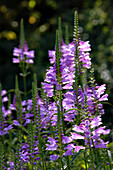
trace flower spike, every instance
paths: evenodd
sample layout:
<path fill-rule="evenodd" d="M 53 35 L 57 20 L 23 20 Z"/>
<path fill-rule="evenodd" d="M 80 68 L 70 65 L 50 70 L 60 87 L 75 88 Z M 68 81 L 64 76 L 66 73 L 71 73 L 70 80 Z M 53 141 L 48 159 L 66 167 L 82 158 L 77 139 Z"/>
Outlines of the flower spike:
<path fill-rule="evenodd" d="M 25 44 L 25 40 L 24 29 L 24 25 L 23 18 L 21 19 L 20 28 L 20 48 L 23 49 L 24 49 Z"/>
<path fill-rule="evenodd" d="M 74 30 L 73 37 L 75 42 L 76 40 L 77 44 L 78 46 L 78 32 L 79 34 L 78 29 L 78 13 L 79 12 L 75 11 L 74 20 Z"/>

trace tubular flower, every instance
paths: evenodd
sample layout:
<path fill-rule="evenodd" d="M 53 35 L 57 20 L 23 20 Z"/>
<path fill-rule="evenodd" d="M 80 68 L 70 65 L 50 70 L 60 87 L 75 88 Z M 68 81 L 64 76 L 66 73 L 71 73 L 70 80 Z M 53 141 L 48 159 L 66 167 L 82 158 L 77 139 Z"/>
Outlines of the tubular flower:
<path fill-rule="evenodd" d="M 13 58 L 13 63 L 18 63 L 23 62 L 31 64 L 35 62 L 33 61 L 34 55 L 34 51 L 32 50 L 33 51 L 28 51 L 29 48 L 28 47 L 26 43 L 24 49 L 19 48 L 15 47 L 13 51 L 13 56 L 17 57 L 15 58 Z"/>
<path fill-rule="evenodd" d="M 72 133 L 72 138 L 75 139 L 84 139 L 86 147 L 87 147 L 91 146 L 89 147 L 102 148 L 100 147 L 104 148 L 107 148 L 106 144 L 109 142 L 104 142 L 100 137 L 101 134 L 105 135 L 110 133 L 110 130 L 109 129 L 105 130 L 105 126 L 103 127 L 98 127 L 102 124 L 101 119 L 102 121 L 101 116 L 101 115 L 96 117 L 94 118 L 95 119 L 91 118 L 89 120 L 87 119 L 80 124 L 79 126 L 75 125 L 74 125 L 73 129 L 74 133 Z"/>

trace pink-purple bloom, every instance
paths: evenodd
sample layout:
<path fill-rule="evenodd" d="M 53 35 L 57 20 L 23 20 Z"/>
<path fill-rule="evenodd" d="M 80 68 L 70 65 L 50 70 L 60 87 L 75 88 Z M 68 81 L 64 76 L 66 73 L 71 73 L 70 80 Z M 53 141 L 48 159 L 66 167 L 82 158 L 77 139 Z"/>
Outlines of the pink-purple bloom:
<path fill-rule="evenodd" d="M 50 160 L 53 161 L 57 160 L 59 157 L 58 155 L 50 155 Z"/>
<path fill-rule="evenodd" d="M 101 123 L 102 124 L 101 120 L 101 116 L 98 116 L 93 119 L 92 118 L 88 120 L 87 119 L 80 124 L 79 126 L 75 125 L 74 126 L 73 131 L 75 131 L 75 133 L 71 133 L 73 139 L 84 139 L 85 143 L 85 144 L 88 148 L 89 146 L 92 147 L 93 147 L 92 140 L 96 149 L 97 148 L 98 148 L 102 146 L 102 148 L 107 148 L 106 144 L 100 137 L 101 134 L 105 135 L 110 133 L 110 130 L 109 129 L 105 130 L 105 125 L 104 127 L 100 127 Z"/>
<path fill-rule="evenodd" d="M 56 140 L 51 137 L 48 137 L 48 141 L 46 141 L 50 143 L 51 144 L 46 144 L 47 147 L 46 150 L 56 150 L 58 147 L 57 143 L 56 145 Z"/>
<path fill-rule="evenodd" d="M 45 79 L 42 83 L 41 99 L 38 93 L 31 99 L 20 101 L 21 108 L 16 107 L 16 99 L 15 95 L 13 101 L 8 108 L 5 107 L 5 103 L 7 103 L 8 99 L 6 95 L 7 92 L 4 89 L 1 94 L 2 98 L 2 107 L 3 117 L 0 117 L 0 136 L 7 134 L 9 130 L 13 129 L 17 126 L 21 127 L 23 124 L 24 128 L 28 127 L 28 136 L 26 135 L 27 140 L 23 141 L 20 146 L 18 155 L 16 152 L 16 155 L 20 163 L 20 168 L 25 165 L 31 163 L 35 168 L 35 165 L 38 165 L 38 161 L 40 161 L 39 165 L 43 165 L 41 157 L 42 152 L 44 152 L 45 156 L 43 157 L 47 163 L 55 162 L 60 159 L 64 166 L 66 159 L 65 157 L 70 156 L 73 161 L 73 156 L 77 155 L 79 151 L 84 150 L 87 156 L 87 148 L 91 151 L 94 149 L 103 148 L 107 148 L 108 140 L 106 143 L 101 136 L 105 136 L 110 133 L 110 129 L 106 129 L 106 127 L 102 125 L 102 117 L 101 117 L 104 112 L 102 101 L 108 101 L 108 94 L 105 93 L 106 85 L 104 84 L 100 86 L 95 83 L 86 82 L 84 83 L 81 78 L 85 70 L 91 70 L 91 62 L 90 53 L 91 49 L 89 41 L 82 41 L 78 34 L 78 42 L 74 36 L 74 38 L 72 42 L 66 45 L 63 40 L 55 48 L 56 50 L 48 50 L 49 60 L 51 65 L 46 71 Z M 28 46 L 25 44 L 24 48 L 14 48 L 13 54 L 16 58 L 13 58 L 13 63 L 24 63 L 29 64 L 33 63 L 34 51 L 29 51 Z M 9 165 L 10 169 L 14 168 L 14 162 L 10 162 Z M 12 124 L 8 125 L 9 115 L 12 120 Z M 18 115 L 13 117 L 13 112 L 17 111 Z M 68 161 L 65 166 L 68 167 Z M 88 156 L 88 160 L 90 158 L 88 154 Z M 95 167 L 95 162 L 93 167 Z M 46 155 L 48 153 L 50 155 Z"/>
<path fill-rule="evenodd" d="M 15 56 L 15 58 L 13 58 L 13 63 L 18 63 L 23 62 L 31 64 L 35 62 L 33 61 L 34 55 L 34 51 L 32 50 L 33 51 L 28 51 L 29 49 L 26 43 L 25 46 L 23 49 L 15 47 L 13 51 L 13 56 Z"/>

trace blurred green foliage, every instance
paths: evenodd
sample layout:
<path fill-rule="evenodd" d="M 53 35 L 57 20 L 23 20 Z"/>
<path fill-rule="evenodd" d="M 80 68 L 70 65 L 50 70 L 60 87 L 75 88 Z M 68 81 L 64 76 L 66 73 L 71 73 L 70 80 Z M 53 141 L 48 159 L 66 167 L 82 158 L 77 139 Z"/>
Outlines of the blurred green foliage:
<path fill-rule="evenodd" d="M 81 37 L 85 41 L 89 40 L 91 44 L 92 50 L 91 55 L 95 70 L 95 75 L 96 79 L 99 84 L 106 83 L 107 85 L 107 92 L 109 95 L 109 102 L 113 104 L 113 48 L 113 0 L 94 0 L 93 2 L 89 0 L 40 0 L 14 0 L 16 1 L 8 0 L 0 0 L 0 80 L 2 84 L 4 89 L 14 88 L 14 84 L 15 74 L 19 74 L 19 70 L 18 65 L 12 64 L 12 59 L 13 47 L 18 46 L 19 40 L 19 27 L 21 18 L 25 19 L 24 20 L 25 30 L 25 35 L 29 48 L 35 50 L 35 63 L 31 69 L 31 71 L 37 73 L 38 81 L 38 85 L 42 81 L 47 67 L 49 66 L 48 54 L 48 50 L 54 49 L 55 39 L 55 32 L 57 28 L 58 19 L 59 15 L 62 19 L 63 26 L 63 30 L 65 33 L 65 27 L 68 23 L 70 36 L 70 41 L 72 41 L 73 31 L 73 19 L 74 11 L 77 10 L 79 14 L 79 21 Z M 105 105 L 106 110 L 106 114 L 103 118 L 107 123 L 108 126 L 112 127 L 113 113 L 113 108 Z M 29 90 L 31 87 L 31 81 L 32 77 L 29 75 L 27 82 Z M 21 78 L 20 81 L 20 86 L 22 86 L 21 83 Z"/>

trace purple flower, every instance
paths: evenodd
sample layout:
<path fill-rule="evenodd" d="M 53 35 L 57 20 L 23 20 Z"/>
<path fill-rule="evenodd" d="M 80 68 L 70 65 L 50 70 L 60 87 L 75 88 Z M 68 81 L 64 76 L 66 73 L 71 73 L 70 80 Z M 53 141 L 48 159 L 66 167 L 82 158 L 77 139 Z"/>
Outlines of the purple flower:
<path fill-rule="evenodd" d="M 64 95 L 63 104 L 64 109 L 69 112 L 64 113 L 65 119 L 65 121 L 73 122 L 74 118 L 75 120 L 76 110 L 72 110 L 68 111 L 70 109 L 77 108 L 75 107 L 76 95 L 75 97 L 73 93 L 75 92 L 71 91 L 68 91 L 70 92 L 66 92 Z"/>
<path fill-rule="evenodd" d="M 34 116 L 34 115 L 30 113 L 26 113 L 28 114 L 25 114 L 25 118 L 29 118 Z"/>
<path fill-rule="evenodd" d="M 4 131 L 7 131 L 12 129 L 14 127 L 11 125 L 7 126 L 9 127 L 4 128 Z"/>
<path fill-rule="evenodd" d="M 73 133 L 71 131 L 71 135 L 72 139 L 84 139 L 84 136 L 80 135 L 81 134 Z"/>
<path fill-rule="evenodd" d="M 60 157 L 57 155 L 50 155 L 50 158 L 48 158 L 52 161 L 54 161 L 58 159 Z"/>
<path fill-rule="evenodd" d="M 28 51 L 28 47 L 26 43 L 24 49 L 18 48 L 15 47 L 13 51 L 13 56 L 17 57 L 15 58 L 13 58 L 13 63 L 18 63 L 22 62 L 29 63 L 34 63 L 33 59 L 34 57 L 34 51 L 32 50 L 33 51 Z"/>
<path fill-rule="evenodd" d="M 111 163 L 107 162 L 108 165 L 111 165 L 109 164 Z"/>
<path fill-rule="evenodd" d="M 64 149 L 64 150 L 68 149 L 67 150 L 63 155 L 64 156 L 68 156 L 73 155 L 73 151 L 72 153 L 73 148 L 75 148 L 74 144 L 70 143 L 72 144 L 68 144 Z"/>
<path fill-rule="evenodd" d="M 91 122 L 91 128 L 97 127 L 98 126 L 102 124 L 101 120 L 101 116 L 98 116 L 94 118 Z"/>
<path fill-rule="evenodd" d="M 80 149 L 85 149 L 85 147 L 81 146 L 75 146 L 75 148 L 74 152 L 79 152 Z"/>
<path fill-rule="evenodd" d="M 49 49 L 48 54 L 49 52 L 49 58 L 51 59 L 49 59 L 51 64 L 53 64 L 55 61 L 55 51 L 50 51 Z"/>
<path fill-rule="evenodd" d="M 7 91 L 6 90 L 2 90 L 1 92 L 1 96 L 3 96 L 7 94 Z"/>
<path fill-rule="evenodd" d="M 76 147 L 74 145 L 73 143 L 69 144 L 64 148 L 66 150 L 67 149 L 71 150 Z"/>
<path fill-rule="evenodd" d="M 78 47 L 80 51 L 84 52 L 91 51 L 91 50 L 90 46 L 89 41 L 83 42 L 85 41 L 80 41 L 79 43 L 79 47 Z"/>
<path fill-rule="evenodd" d="M 26 119 L 26 122 L 25 120 L 24 126 L 25 126 L 31 122 L 31 119 Z"/>
<path fill-rule="evenodd" d="M 19 152 L 20 156 L 20 160 L 26 162 L 28 162 L 29 158 L 29 155 L 27 151 L 25 152 L 21 151 L 23 152 Z"/>
<path fill-rule="evenodd" d="M 110 129 L 104 130 L 105 129 L 105 125 L 104 127 L 100 127 L 97 129 L 93 131 L 93 135 L 97 135 L 97 133 L 99 137 L 101 134 L 105 135 L 110 133 Z"/>
<path fill-rule="evenodd" d="M 47 147 L 46 150 L 56 150 L 58 146 L 56 143 L 56 140 L 51 137 L 48 137 L 48 141 L 46 141 L 50 143 L 51 144 L 46 144 Z"/>
<path fill-rule="evenodd" d="M 16 110 L 16 108 L 14 104 L 10 104 L 10 109 L 12 110 Z"/>
<path fill-rule="evenodd" d="M 71 132 L 71 138 L 74 139 L 70 142 L 74 142 L 74 140 L 79 139 L 81 139 L 85 141 L 85 144 L 88 148 L 90 144 L 90 148 L 91 146 L 92 148 L 94 143 L 95 148 L 106 148 L 106 145 L 108 142 L 105 143 L 100 137 L 101 137 L 101 134 L 105 135 L 110 133 L 110 129 L 105 130 L 105 126 L 103 127 L 98 127 L 102 124 L 101 119 L 101 115 L 94 118 L 95 119 L 91 118 L 87 119 L 87 117 L 85 121 L 81 121 L 83 122 L 79 125 L 80 126 L 74 125 L 73 129 L 75 132 L 76 133 Z M 93 129 L 96 128 L 95 130 Z M 93 145 L 92 143 L 93 140 Z"/>
<path fill-rule="evenodd" d="M 73 149 L 69 149 L 62 155 L 67 156 L 73 155 L 72 150 Z"/>
<path fill-rule="evenodd" d="M 13 120 L 13 125 L 18 126 L 20 126 L 20 124 L 17 120 Z"/>
<path fill-rule="evenodd" d="M 63 136 L 62 142 L 63 144 L 70 143 L 72 140 L 72 138 L 67 136 Z"/>
<path fill-rule="evenodd" d="M 100 101 L 107 101 L 108 99 L 108 94 L 106 94 L 102 96 L 99 100 Z"/>
<path fill-rule="evenodd" d="M 4 134 L 4 133 L 1 129 L 0 131 L 0 136 L 3 136 Z"/>
<path fill-rule="evenodd" d="M 2 102 L 7 102 L 8 101 L 8 97 L 6 95 L 4 98 L 3 96 Z"/>
<path fill-rule="evenodd" d="M 72 129 L 76 132 L 82 132 L 83 133 L 85 131 L 78 126 L 76 125 L 72 126 L 75 127 Z"/>
<path fill-rule="evenodd" d="M 104 92 L 106 88 L 106 85 L 104 84 L 102 85 L 96 88 L 99 88 L 97 89 L 98 97 L 99 99 L 100 97 Z"/>
<path fill-rule="evenodd" d="M 56 85 L 56 90 L 62 90 L 62 86 L 59 84 Z"/>
<path fill-rule="evenodd" d="M 34 51 L 33 50 L 31 51 L 24 51 L 24 55 L 26 55 L 28 59 L 29 58 L 34 58 Z"/>
<path fill-rule="evenodd" d="M 9 163 L 11 169 L 14 168 L 14 162 L 13 161 Z"/>
<path fill-rule="evenodd" d="M 45 94 L 46 92 L 48 97 L 53 97 L 53 85 L 52 85 L 48 83 L 42 83 Z"/>
<path fill-rule="evenodd" d="M 4 108 L 4 112 L 3 116 L 5 117 L 9 115 L 10 113 L 11 115 L 11 110 L 5 110 Z"/>
<path fill-rule="evenodd" d="M 108 94 L 104 94 L 106 88 L 106 85 L 104 84 L 100 86 L 97 86 L 95 87 L 95 90 L 93 86 L 93 93 L 96 99 L 98 99 L 98 101 L 107 101 L 108 100 Z M 104 95 L 103 95 L 104 94 Z"/>
<path fill-rule="evenodd" d="M 79 57 L 79 62 L 80 60 L 83 64 L 81 65 L 85 68 L 89 69 L 91 66 L 91 58 L 89 57 L 89 53 L 81 53 L 81 55 Z"/>
<path fill-rule="evenodd" d="M 107 146 L 105 146 L 109 143 L 107 141 L 106 143 L 102 140 L 100 140 L 100 143 L 95 144 L 95 148 L 107 148 Z"/>

